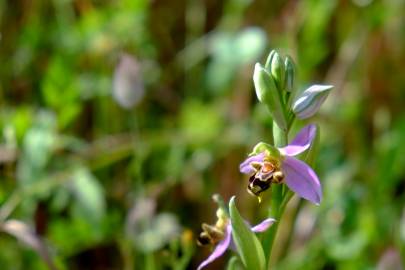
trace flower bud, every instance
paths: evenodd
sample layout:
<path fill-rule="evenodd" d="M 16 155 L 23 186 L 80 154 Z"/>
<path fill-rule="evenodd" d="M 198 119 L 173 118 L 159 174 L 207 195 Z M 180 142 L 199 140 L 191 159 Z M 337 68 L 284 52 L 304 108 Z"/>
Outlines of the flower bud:
<path fill-rule="evenodd" d="M 269 72 L 271 72 L 271 66 L 272 60 L 274 56 L 276 53 L 275 49 L 274 51 L 273 49 L 269 54 L 266 60 L 265 67 L 265 69 Z"/>
<path fill-rule="evenodd" d="M 333 86 L 331 85 L 313 85 L 307 89 L 297 96 L 294 101 L 292 107 L 293 112 L 295 113 L 297 117 L 301 119 L 305 119 L 310 117 L 314 115 L 319 109 L 322 103 L 324 102 Z"/>
<path fill-rule="evenodd" d="M 285 77 L 285 67 L 284 62 L 280 55 L 276 52 L 275 51 L 274 55 L 271 60 L 271 67 L 270 65 L 271 74 L 273 77 L 276 84 L 276 85 L 280 91 L 283 91 L 284 89 Z"/>
<path fill-rule="evenodd" d="M 265 104 L 270 112 L 274 120 L 281 129 L 286 130 L 287 128 L 287 122 L 284 107 L 282 100 L 281 94 L 278 90 L 272 77 L 258 62 L 255 67 L 253 78 L 256 92 L 259 101 Z"/>
<path fill-rule="evenodd" d="M 291 92 L 293 91 L 295 75 L 295 68 L 294 63 L 291 57 L 287 55 L 284 63 L 285 67 L 285 90 L 289 92 Z"/>

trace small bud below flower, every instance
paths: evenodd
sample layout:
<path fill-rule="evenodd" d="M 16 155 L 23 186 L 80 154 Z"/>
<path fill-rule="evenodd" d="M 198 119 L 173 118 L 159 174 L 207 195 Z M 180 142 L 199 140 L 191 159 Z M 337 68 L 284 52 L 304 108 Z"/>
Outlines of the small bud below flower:
<path fill-rule="evenodd" d="M 292 92 L 294 87 L 295 72 L 295 68 L 294 63 L 291 57 L 290 56 L 286 56 L 285 63 L 285 90 L 289 92 Z"/>
<path fill-rule="evenodd" d="M 308 118 L 312 116 L 318 111 L 320 107 L 327 97 L 329 93 L 334 87 L 331 85 L 313 85 L 307 89 L 295 98 L 295 101 L 293 102 L 292 109 L 298 118 L 303 119 Z"/>

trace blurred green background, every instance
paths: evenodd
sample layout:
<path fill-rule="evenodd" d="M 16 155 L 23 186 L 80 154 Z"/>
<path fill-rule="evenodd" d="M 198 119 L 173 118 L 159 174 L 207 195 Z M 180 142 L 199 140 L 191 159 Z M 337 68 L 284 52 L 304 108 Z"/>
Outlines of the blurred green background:
<path fill-rule="evenodd" d="M 51 0 L 1 0 L 0 5 L 0 208 L 0 269 L 194 269 L 210 253 L 209 249 L 196 247 L 195 240 L 202 222 L 214 223 L 216 206 L 211 199 L 212 193 L 220 193 L 226 200 L 236 194 L 242 215 L 255 224 L 267 213 L 246 191 L 247 179 L 239 173 L 238 166 L 255 143 L 271 138 L 271 121 L 264 107 L 256 101 L 252 80 L 254 62 L 263 61 L 270 49 L 276 48 L 294 58 L 298 68 L 299 90 L 313 83 L 333 84 L 336 88 L 313 121 L 320 124 L 322 145 L 316 166 L 324 189 L 324 201 L 317 207 L 293 198 L 280 225 L 272 269 L 404 269 L 405 247 L 405 0 L 306 1 L 192 0 Z M 224 269 L 229 253 L 206 269 Z"/>

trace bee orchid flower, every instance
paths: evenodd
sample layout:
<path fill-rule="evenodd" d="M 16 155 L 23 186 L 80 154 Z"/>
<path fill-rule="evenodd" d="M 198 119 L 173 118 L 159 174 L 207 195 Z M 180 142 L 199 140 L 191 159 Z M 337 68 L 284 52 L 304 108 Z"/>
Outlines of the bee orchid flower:
<path fill-rule="evenodd" d="M 318 177 L 312 168 L 304 162 L 294 157 L 307 150 L 310 146 L 316 134 L 316 125 L 307 125 L 296 136 L 289 145 L 279 148 L 263 143 L 256 145 L 251 156 L 246 159 L 240 166 L 240 172 L 250 175 L 248 189 L 249 192 L 256 196 L 270 187 L 271 184 L 285 183 L 289 188 L 303 198 L 308 200 L 317 205 L 321 202 L 322 196 L 322 189 Z"/>
<path fill-rule="evenodd" d="M 202 269 L 224 254 L 226 250 L 234 246 L 232 236 L 232 224 L 230 218 L 220 209 L 218 209 L 217 214 L 218 219 L 215 225 L 209 225 L 204 223 L 202 226 L 203 231 L 200 235 L 198 239 L 198 245 L 210 245 L 215 246 L 210 256 L 206 259 L 198 266 L 197 270 L 201 270 Z M 266 231 L 276 220 L 269 218 L 264 220 L 256 226 L 251 227 L 251 231 L 256 233 Z"/>

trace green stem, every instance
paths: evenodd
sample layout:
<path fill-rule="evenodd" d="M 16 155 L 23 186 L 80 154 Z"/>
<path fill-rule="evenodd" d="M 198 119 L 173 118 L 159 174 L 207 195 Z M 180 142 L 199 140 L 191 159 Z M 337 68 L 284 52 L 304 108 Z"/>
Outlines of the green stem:
<path fill-rule="evenodd" d="M 269 210 L 269 217 L 275 218 L 277 220 L 268 231 L 264 233 L 263 238 L 263 249 L 267 257 L 267 265 L 270 266 L 270 259 L 273 245 L 276 235 L 280 221 L 286 206 L 288 202 L 292 196 L 292 191 L 284 192 L 283 185 L 277 184 L 279 185 L 272 185 L 272 191 L 271 206 Z M 288 142 L 288 130 L 284 130 L 278 127 L 274 121 L 273 126 L 273 133 L 274 145 L 277 147 L 285 146 Z"/>
<path fill-rule="evenodd" d="M 148 252 L 150 253 L 145 254 L 145 269 L 148 270 L 156 270 L 157 268 L 157 267 L 153 252 Z"/>
<path fill-rule="evenodd" d="M 282 246 L 281 245 L 281 250 L 278 255 L 279 258 L 284 258 L 287 254 L 289 248 L 291 244 L 293 237 L 294 223 L 295 225 L 298 216 L 299 210 L 300 209 L 303 202 L 301 199 L 298 204 L 292 209 L 291 213 L 291 217 L 289 220 L 288 224 L 285 225 L 286 227 L 285 231 L 286 237 L 284 242 Z"/>
<path fill-rule="evenodd" d="M 276 122 L 273 122 L 273 134 L 274 146 L 279 147 L 285 146 L 288 142 L 288 131 L 283 129 L 279 128 Z"/>
<path fill-rule="evenodd" d="M 263 247 L 265 254 L 267 254 L 267 264 L 269 269 L 272 250 L 273 246 L 277 232 L 281 219 L 282 216 L 288 203 L 292 197 L 293 196 L 293 192 L 289 191 L 287 191 L 285 195 L 278 202 L 274 201 L 273 203 L 274 207 L 271 207 L 269 212 L 269 216 L 277 220 L 267 232 L 269 232 L 264 236 Z M 277 185 L 277 186 L 282 193 L 282 187 L 281 185 Z"/>

